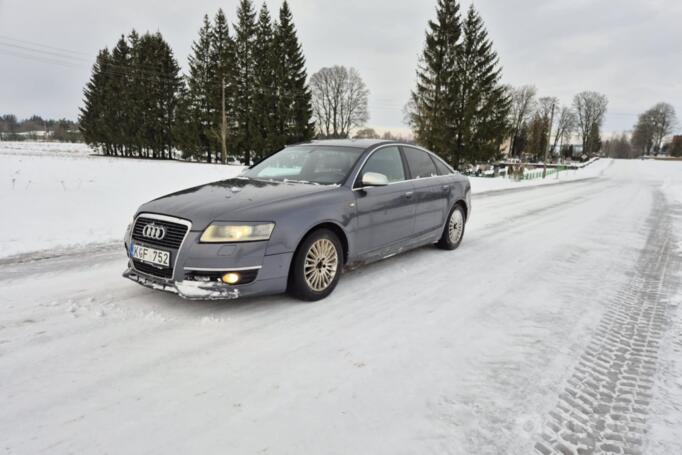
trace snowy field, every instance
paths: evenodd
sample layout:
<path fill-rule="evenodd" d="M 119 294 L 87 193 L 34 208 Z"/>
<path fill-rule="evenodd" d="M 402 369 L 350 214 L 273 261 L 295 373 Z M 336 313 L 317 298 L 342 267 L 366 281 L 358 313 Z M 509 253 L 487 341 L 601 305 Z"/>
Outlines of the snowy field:
<path fill-rule="evenodd" d="M 682 453 L 682 218 L 682 162 L 605 161 L 581 172 L 583 181 L 509 191 L 475 180 L 474 211 L 462 246 L 455 253 L 424 248 L 345 274 L 334 294 L 322 302 L 306 304 L 281 296 L 226 302 L 188 302 L 143 288 L 120 277 L 127 261 L 121 248 L 75 249 L 67 255 L 55 250 L 49 259 L 0 260 L 0 432 L 4 453 L 391 454 L 494 454 L 639 453 L 668 455 Z M 4 186 L 8 164 L 36 186 L 3 188 L 2 201 L 12 217 L 3 216 L 2 235 L 18 239 L 17 253 L 36 247 L 18 230 L 29 230 L 49 204 L 70 209 L 68 218 L 50 211 L 46 228 L 57 233 L 84 225 L 103 226 L 96 218 L 125 223 L 136 205 L 155 194 L 137 194 L 155 182 L 164 191 L 222 177 L 238 170 L 219 166 L 108 160 L 77 151 L 60 158 L 35 157 L 35 153 L 0 153 Z M 40 247 L 50 248 L 71 241 L 44 236 Z M 24 214 L 30 220 L 14 223 Z"/>
<path fill-rule="evenodd" d="M 125 159 L 91 156 L 92 151 L 84 144 L 18 143 L 0 142 L 0 203 L 8 216 L 0 226 L 0 258 L 56 248 L 65 250 L 87 242 L 105 244 L 121 240 L 127 226 L 139 205 L 154 198 L 182 189 L 235 176 L 241 172 L 242 167 L 189 163 Z"/>
<path fill-rule="evenodd" d="M 91 156 L 93 151 L 83 144 L 71 144 L 24 142 L 0 142 L 0 203 L 11 221 L 0 224 L 0 258 L 24 254 L 50 254 L 46 250 L 68 250 L 87 242 L 106 244 L 121 240 L 126 227 L 139 205 L 156 197 L 201 184 L 233 177 L 241 172 L 242 167 L 175 162 L 138 160 Z M 517 182 L 506 179 L 472 178 L 472 191 L 476 193 L 595 177 L 601 174 L 611 161 L 605 160 L 578 171 L 567 171 L 558 179 Z"/>

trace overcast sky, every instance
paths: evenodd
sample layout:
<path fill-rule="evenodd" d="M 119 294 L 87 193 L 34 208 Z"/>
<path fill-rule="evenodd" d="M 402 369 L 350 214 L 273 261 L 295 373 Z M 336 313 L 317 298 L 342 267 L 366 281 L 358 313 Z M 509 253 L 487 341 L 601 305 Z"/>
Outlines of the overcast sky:
<path fill-rule="evenodd" d="M 515 85 L 535 84 L 541 95 L 558 96 L 563 103 L 569 103 L 576 92 L 594 90 L 605 93 L 611 101 L 604 131 L 610 132 L 631 129 L 638 113 L 659 101 L 671 102 L 682 117 L 682 1 L 676 0 L 476 0 L 475 5 L 483 16 L 504 68 L 504 82 Z M 160 31 L 169 42 L 183 68 L 205 12 L 212 16 L 221 6 L 233 22 L 238 0 L 119 0 L 106 2 L 89 0 L 0 0 L 0 113 L 16 113 L 20 118 L 36 114 L 48 117 L 76 118 L 82 97 L 82 88 L 89 76 L 90 66 L 98 49 L 114 45 L 119 35 L 134 28 L 140 31 Z M 423 46 L 426 23 L 434 16 L 436 0 L 289 0 L 311 74 L 322 67 L 337 64 L 357 67 L 371 91 L 369 127 L 398 130 L 404 128 L 402 110 L 414 82 L 417 59 Z M 84 59 L 65 65 L 46 60 L 49 56 L 26 51 L 18 40 L 26 40 L 75 52 L 73 56 Z M 278 10 L 280 2 L 267 0 L 272 12 Z"/>

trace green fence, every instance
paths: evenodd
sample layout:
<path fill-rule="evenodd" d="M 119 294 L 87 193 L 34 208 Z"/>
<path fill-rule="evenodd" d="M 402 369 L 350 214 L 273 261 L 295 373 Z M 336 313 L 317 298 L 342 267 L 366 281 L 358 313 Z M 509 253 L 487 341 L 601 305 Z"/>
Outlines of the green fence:
<path fill-rule="evenodd" d="M 512 174 L 508 174 L 509 178 L 517 180 L 534 180 L 543 178 L 543 169 L 536 169 L 536 170 L 524 172 L 524 175 Z M 546 179 L 553 178 L 558 179 L 560 173 L 566 171 L 566 166 L 558 166 L 560 167 L 548 168 L 546 174 Z"/>

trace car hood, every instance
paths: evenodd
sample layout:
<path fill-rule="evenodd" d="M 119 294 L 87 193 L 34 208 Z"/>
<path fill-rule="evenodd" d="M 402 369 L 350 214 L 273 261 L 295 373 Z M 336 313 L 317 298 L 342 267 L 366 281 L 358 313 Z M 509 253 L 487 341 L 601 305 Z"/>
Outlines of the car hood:
<path fill-rule="evenodd" d="M 141 206 L 138 213 L 147 212 L 177 217 L 190 220 L 193 225 L 192 230 L 202 230 L 214 221 L 272 221 L 267 210 L 267 205 L 280 203 L 312 194 L 328 191 L 334 187 L 319 185 L 283 182 L 265 181 L 242 178 L 236 178 L 211 183 L 180 191 L 158 198 Z M 254 219 L 254 212 L 258 214 L 263 219 Z"/>

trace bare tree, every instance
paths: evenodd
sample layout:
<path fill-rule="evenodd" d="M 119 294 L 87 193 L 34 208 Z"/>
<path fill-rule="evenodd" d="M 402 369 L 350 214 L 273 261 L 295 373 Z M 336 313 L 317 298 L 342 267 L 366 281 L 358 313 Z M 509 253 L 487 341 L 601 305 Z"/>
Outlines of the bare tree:
<path fill-rule="evenodd" d="M 535 98 L 538 90 L 533 86 L 528 85 L 516 88 L 512 88 L 511 93 L 510 121 L 511 129 L 511 133 L 510 156 L 514 154 L 519 134 L 522 129 L 532 118 L 535 112 Z"/>
<path fill-rule="evenodd" d="M 675 110 L 672 105 L 665 103 L 658 103 L 648 111 L 648 116 L 651 122 L 652 138 L 653 144 L 657 151 L 660 151 L 665 137 L 672 134 L 677 124 L 677 120 Z"/>
<path fill-rule="evenodd" d="M 546 127 L 546 129 L 543 133 L 544 137 L 542 142 L 543 144 L 543 178 L 545 178 L 547 174 L 547 163 L 549 156 L 551 141 L 552 131 L 554 127 L 555 113 L 560 101 L 555 97 L 544 97 L 539 99 L 539 107 L 538 112 L 541 116 Z"/>
<path fill-rule="evenodd" d="M 635 126 L 631 140 L 632 147 L 644 155 L 649 155 L 654 147 L 654 134 L 653 119 L 651 118 L 650 111 L 646 111 L 639 116 L 637 124 Z"/>
<path fill-rule="evenodd" d="M 571 139 L 577 127 L 577 117 L 574 111 L 568 107 L 563 107 L 560 112 L 556 124 L 556 128 L 554 140 L 552 147 L 552 152 L 556 151 L 561 141 L 561 146 L 565 142 L 570 142 Z"/>
<path fill-rule="evenodd" d="M 556 97 L 542 97 L 538 99 L 536 111 L 539 116 L 549 121 L 551 119 L 552 111 L 558 106 L 559 102 Z"/>
<path fill-rule="evenodd" d="M 320 136 L 332 138 L 348 137 L 352 129 L 363 126 L 369 118 L 368 109 L 368 99 L 369 91 L 356 69 L 339 66 L 324 68 L 312 75 L 310 82 L 313 99 L 313 110 Z"/>
<path fill-rule="evenodd" d="M 589 154 L 597 152 L 599 132 L 603 122 L 608 106 L 608 100 L 606 96 L 592 91 L 584 91 L 575 96 L 573 104 L 577 117 L 579 132 L 581 136 L 583 147 L 583 153 Z"/>

